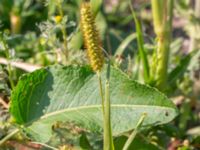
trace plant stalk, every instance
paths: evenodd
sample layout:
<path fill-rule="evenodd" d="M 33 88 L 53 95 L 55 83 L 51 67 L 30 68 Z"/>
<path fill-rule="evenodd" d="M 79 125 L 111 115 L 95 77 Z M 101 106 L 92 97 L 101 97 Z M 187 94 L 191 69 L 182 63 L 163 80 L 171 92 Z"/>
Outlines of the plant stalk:
<path fill-rule="evenodd" d="M 104 108 L 105 106 L 104 122 L 104 150 L 114 150 L 113 145 L 112 132 L 111 125 L 110 106 L 110 100 L 109 85 L 109 81 L 106 81 L 105 90 L 105 104 Z"/>
<path fill-rule="evenodd" d="M 128 149 L 135 138 L 137 133 L 138 133 L 138 130 L 141 126 L 144 120 L 147 115 L 145 112 L 140 118 L 136 126 L 136 127 L 129 137 L 125 144 L 123 148 L 123 150 L 128 150 Z"/>
<path fill-rule="evenodd" d="M 157 44 L 155 52 L 155 56 L 153 59 L 153 63 L 151 75 L 151 78 L 156 81 L 156 86 L 161 90 L 163 90 L 166 84 L 167 79 L 168 63 L 170 47 L 172 22 L 173 12 L 173 0 L 151 0 L 153 17 L 154 25 L 154 30 L 156 34 L 157 38 Z"/>
<path fill-rule="evenodd" d="M 107 74 L 105 88 L 105 94 L 104 109 L 105 107 L 104 114 L 104 150 L 114 150 L 114 145 L 112 136 L 111 119 L 111 112 L 110 108 L 111 110 L 110 99 L 110 94 L 109 90 L 110 88 L 109 84 L 110 76 L 110 61 L 108 64 Z"/>
<path fill-rule="evenodd" d="M 9 49 L 5 40 L 3 36 L 3 34 L 1 34 L 0 37 L 1 40 L 5 49 L 5 54 L 6 58 L 8 61 L 8 66 L 7 64 L 8 69 L 7 67 L 8 71 L 8 79 L 10 83 L 11 89 L 14 89 L 15 86 L 13 81 L 12 78 L 13 74 L 12 73 L 12 67 L 10 62 L 10 58 Z"/>
<path fill-rule="evenodd" d="M 99 88 L 101 99 L 102 107 L 102 111 L 104 117 L 104 99 L 103 94 L 102 83 L 101 76 L 100 72 L 97 72 L 98 79 L 99 83 Z"/>
<path fill-rule="evenodd" d="M 64 46 L 65 50 L 64 53 L 66 58 L 68 58 L 69 53 L 68 55 L 68 49 L 67 36 L 66 25 L 63 26 L 62 24 L 61 30 L 63 37 Z M 63 19 L 64 15 L 62 9 L 62 7 L 61 2 L 62 4 L 61 0 L 58 0 L 57 5 L 59 13 L 62 19 Z"/>

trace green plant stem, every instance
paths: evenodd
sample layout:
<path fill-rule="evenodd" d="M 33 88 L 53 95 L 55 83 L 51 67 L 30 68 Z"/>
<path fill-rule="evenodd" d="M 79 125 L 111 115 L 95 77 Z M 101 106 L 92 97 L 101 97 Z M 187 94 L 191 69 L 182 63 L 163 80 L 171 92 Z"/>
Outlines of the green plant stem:
<path fill-rule="evenodd" d="M 12 69 L 10 61 L 10 58 L 9 49 L 5 40 L 2 34 L 0 36 L 1 36 L 1 40 L 5 49 L 5 54 L 8 61 L 8 66 L 7 64 L 8 70 L 8 79 L 10 83 L 11 87 L 11 89 L 14 89 L 15 85 L 14 87 L 14 81 L 13 83 L 12 76 L 13 76 L 12 73 Z"/>
<path fill-rule="evenodd" d="M 135 138 L 135 137 L 138 132 L 138 130 L 142 124 L 146 116 L 146 113 L 144 113 L 140 118 L 136 126 L 136 127 L 129 137 L 125 144 L 123 148 L 123 150 L 128 150 L 128 149 L 132 142 Z"/>
<path fill-rule="evenodd" d="M 110 106 L 110 99 L 109 86 L 109 82 L 107 79 L 105 87 L 105 109 L 104 124 L 104 150 L 114 150 L 113 145 L 112 132 L 111 125 Z"/>
<path fill-rule="evenodd" d="M 2 145 L 8 140 L 20 131 L 19 129 L 16 129 L 2 139 L 1 141 L 0 139 L 0 148 L 1 146 Z"/>
<path fill-rule="evenodd" d="M 102 83 L 101 76 L 100 72 L 97 72 L 98 79 L 99 83 L 99 89 L 101 98 L 102 106 L 102 111 L 104 117 L 104 99 L 103 94 Z"/>
<path fill-rule="evenodd" d="M 171 37 L 172 20 L 173 12 L 173 0 L 151 0 L 153 17 L 154 23 L 154 28 L 157 38 L 157 45 L 155 53 L 156 56 L 153 59 L 153 65 L 151 69 L 152 69 L 151 76 L 156 82 L 156 86 L 161 90 L 163 90 L 166 85 L 167 77 L 168 64 L 169 54 L 170 45 Z"/>
<path fill-rule="evenodd" d="M 110 94 L 109 90 L 110 86 L 109 87 L 110 71 L 110 63 L 109 61 L 108 66 L 106 79 L 105 88 L 105 94 L 104 109 L 105 107 L 104 113 L 105 111 L 104 116 L 104 150 L 114 150 L 114 145 L 112 136 L 111 119 L 111 112 L 110 107 L 111 109 L 110 102 Z"/>
<path fill-rule="evenodd" d="M 68 49 L 67 36 L 66 25 L 62 26 L 64 25 L 61 26 L 61 30 L 63 37 L 64 46 L 65 50 L 64 53 L 66 58 L 68 58 Z M 58 10 L 61 17 L 63 20 L 64 15 L 62 9 L 61 0 L 58 0 L 57 3 Z"/>

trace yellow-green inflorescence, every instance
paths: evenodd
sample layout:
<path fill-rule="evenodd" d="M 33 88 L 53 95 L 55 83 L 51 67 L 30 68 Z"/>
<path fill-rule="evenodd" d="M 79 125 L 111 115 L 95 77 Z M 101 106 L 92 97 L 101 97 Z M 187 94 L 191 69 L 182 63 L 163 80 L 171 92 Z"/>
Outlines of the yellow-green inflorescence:
<path fill-rule="evenodd" d="M 81 18 L 81 27 L 83 34 L 84 42 L 85 48 L 86 46 L 88 56 L 89 58 L 90 64 L 92 68 L 95 72 L 100 72 L 103 66 L 104 62 L 104 57 L 103 52 L 101 48 L 101 41 L 95 24 L 95 20 L 91 10 L 91 7 L 89 2 L 83 2 L 81 6 L 80 14 Z"/>

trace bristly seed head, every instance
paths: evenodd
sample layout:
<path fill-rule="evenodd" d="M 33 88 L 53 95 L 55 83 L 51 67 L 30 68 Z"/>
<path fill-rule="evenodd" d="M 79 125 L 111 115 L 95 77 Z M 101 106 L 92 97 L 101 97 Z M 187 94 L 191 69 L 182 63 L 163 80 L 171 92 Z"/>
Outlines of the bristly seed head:
<path fill-rule="evenodd" d="M 101 49 L 101 41 L 95 23 L 94 17 L 92 13 L 90 3 L 88 2 L 83 2 L 81 6 L 80 14 L 81 20 L 81 27 L 83 34 L 84 42 L 85 48 L 86 46 L 88 56 L 89 58 L 90 64 L 92 68 L 95 72 L 100 72 L 103 66 L 104 62 L 104 57 L 103 52 Z"/>

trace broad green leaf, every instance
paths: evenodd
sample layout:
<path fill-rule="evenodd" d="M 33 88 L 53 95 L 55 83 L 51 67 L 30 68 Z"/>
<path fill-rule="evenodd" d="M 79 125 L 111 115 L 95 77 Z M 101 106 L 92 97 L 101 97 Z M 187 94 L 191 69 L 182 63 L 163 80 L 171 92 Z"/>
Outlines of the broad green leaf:
<path fill-rule="evenodd" d="M 65 67 L 58 65 L 47 67 L 26 75 L 21 78 L 12 94 L 10 111 L 16 122 L 17 123 L 26 126 L 28 132 L 33 139 L 42 142 L 46 142 L 50 139 L 52 125 L 59 121 L 71 122 L 89 131 L 97 133 L 101 133 L 103 124 L 101 108 L 101 102 L 97 77 L 89 67 L 85 67 L 71 66 Z M 147 116 L 144 121 L 143 127 L 154 125 L 163 124 L 171 121 L 177 114 L 176 106 L 164 95 L 155 89 L 145 85 L 140 84 L 132 80 L 118 69 L 112 68 L 111 71 L 110 91 L 111 99 L 112 119 L 111 117 L 113 134 L 118 135 L 135 127 L 139 119 L 143 113 L 147 113 Z M 105 83 L 106 72 L 102 71 L 102 81 Z"/>

